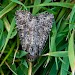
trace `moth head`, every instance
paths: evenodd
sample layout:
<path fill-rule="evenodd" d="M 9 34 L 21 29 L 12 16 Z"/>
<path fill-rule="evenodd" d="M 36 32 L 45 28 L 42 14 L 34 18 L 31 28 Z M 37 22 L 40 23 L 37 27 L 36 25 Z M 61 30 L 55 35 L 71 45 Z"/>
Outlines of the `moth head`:
<path fill-rule="evenodd" d="M 28 60 L 33 62 L 34 61 L 38 58 L 39 55 L 38 54 L 33 56 L 29 54 L 28 53 L 27 58 Z"/>

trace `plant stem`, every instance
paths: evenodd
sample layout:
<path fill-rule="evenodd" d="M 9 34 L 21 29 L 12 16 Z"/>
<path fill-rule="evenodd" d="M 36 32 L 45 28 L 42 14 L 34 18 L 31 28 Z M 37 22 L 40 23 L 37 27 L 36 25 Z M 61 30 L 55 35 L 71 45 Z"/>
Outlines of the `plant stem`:
<path fill-rule="evenodd" d="M 28 75 L 32 75 L 32 62 L 29 61 L 29 64 Z"/>

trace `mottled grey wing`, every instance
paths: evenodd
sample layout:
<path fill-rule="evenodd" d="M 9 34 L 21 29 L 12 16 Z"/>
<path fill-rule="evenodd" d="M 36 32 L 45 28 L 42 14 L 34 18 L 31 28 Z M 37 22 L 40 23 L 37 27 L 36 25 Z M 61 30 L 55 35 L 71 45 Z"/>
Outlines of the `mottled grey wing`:
<path fill-rule="evenodd" d="M 52 25 L 54 18 L 53 14 L 50 14 L 46 12 L 47 13 L 42 13 L 40 14 L 36 17 L 38 22 L 36 23 L 38 23 L 36 28 L 38 33 L 39 39 L 38 43 L 39 41 L 39 56 L 40 54 L 42 51 L 41 51 L 43 48 L 47 40 L 52 27 Z"/>
<path fill-rule="evenodd" d="M 27 44 L 29 44 L 29 42 L 26 42 L 27 40 L 29 29 L 29 23 L 28 25 L 29 21 L 30 19 L 31 21 L 31 17 L 32 17 L 30 13 L 26 11 L 24 11 L 20 10 L 22 11 L 17 11 L 16 14 L 16 20 L 17 28 L 21 42 L 23 50 L 26 50 L 27 46 L 26 48 Z"/>
<path fill-rule="evenodd" d="M 35 27 L 37 23 L 37 21 L 35 17 L 32 17 L 31 13 L 27 11 L 24 11 L 20 10 L 22 11 L 17 11 L 16 14 L 16 20 L 17 28 L 19 35 L 22 47 L 22 49 L 27 51 L 28 53 L 27 58 L 32 61 L 34 61 L 37 57 L 39 53 L 38 52 L 38 48 L 36 44 L 35 44 L 37 41 L 36 36 L 37 38 L 36 32 L 37 34 Z"/>

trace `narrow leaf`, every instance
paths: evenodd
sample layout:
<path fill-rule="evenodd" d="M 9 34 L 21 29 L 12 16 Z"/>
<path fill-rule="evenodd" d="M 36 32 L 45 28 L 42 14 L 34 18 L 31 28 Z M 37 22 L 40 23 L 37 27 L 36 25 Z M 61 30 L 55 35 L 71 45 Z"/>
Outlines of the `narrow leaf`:
<path fill-rule="evenodd" d="M 73 31 L 69 40 L 68 51 L 68 55 L 71 68 L 72 72 L 74 72 L 75 70 L 75 62 L 74 49 L 74 33 Z"/>

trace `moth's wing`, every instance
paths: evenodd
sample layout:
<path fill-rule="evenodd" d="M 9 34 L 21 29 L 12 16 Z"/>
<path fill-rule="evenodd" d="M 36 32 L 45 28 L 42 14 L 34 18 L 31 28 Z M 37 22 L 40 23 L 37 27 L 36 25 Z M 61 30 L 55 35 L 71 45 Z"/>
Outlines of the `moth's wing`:
<path fill-rule="evenodd" d="M 32 16 L 30 12 L 26 11 L 18 10 L 16 13 L 16 23 L 18 32 L 21 42 L 22 48 L 23 50 L 27 50 L 27 48 L 29 47 L 30 41 L 29 43 L 27 39 L 29 35 L 28 36 L 29 28 L 29 24 L 28 24 L 32 18 Z"/>
<path fill-rule="evenodd" d="M 38 30 L 39 42 L 38 40 L 39 44 L 39 54 L 40 54 L 43 48 L 44 47 L 47 40 L 52 27 L 53 22 L 54 18 L 53 14 L 50 14 L 46 12 L 47 13 L 42 13 L 37 16 L 37 21 L 40 21 L 36 23 L 38 23 L 37 26 L 38 24 L 37 29 L 38 29 L 37 32 Z"/>
<path fill-rule="evenodd" d="M 39 55 L 36 55 L 38 52 L 36 44 L 35 45 L 36 40 L 35 39 L 37 35 L 36 36 L 35 30 L 36 32 L 35 26 L 37 23 L 36 17 L 33 17 L 30 12 L 26 11 L 24 11 L 20 10 L 22 11 L 17 11 L 16 14 L 16 20 L 17 28 L 19 35 L 21 41 L 22 49 L 27 51 L 29 54 L 27 56 L 28 59 L 32 61 L 34 61 L 37 57 Z"/>

